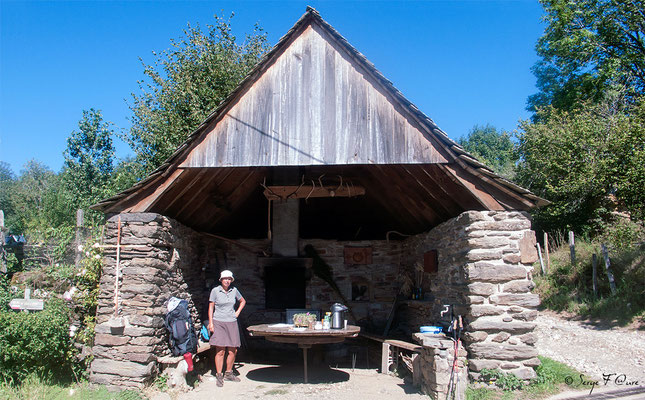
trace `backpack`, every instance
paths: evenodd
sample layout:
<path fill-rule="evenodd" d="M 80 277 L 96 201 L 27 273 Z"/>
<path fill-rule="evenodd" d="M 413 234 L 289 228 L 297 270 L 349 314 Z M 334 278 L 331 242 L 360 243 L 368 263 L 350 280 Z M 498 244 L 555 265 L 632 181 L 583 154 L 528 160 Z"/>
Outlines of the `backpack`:
<path fill-rule="evenodd" d="M 188 353 L 196 353 L 197 349 L 197 338 L 195 332 L 194 326 L 186 300 L 180 300 L 174 308 L 170 309 L 166 315 L 165 320 L 165 325 L 169 333 L 169 338 L 171 350 L 174 356 L 179 356 Z"/>

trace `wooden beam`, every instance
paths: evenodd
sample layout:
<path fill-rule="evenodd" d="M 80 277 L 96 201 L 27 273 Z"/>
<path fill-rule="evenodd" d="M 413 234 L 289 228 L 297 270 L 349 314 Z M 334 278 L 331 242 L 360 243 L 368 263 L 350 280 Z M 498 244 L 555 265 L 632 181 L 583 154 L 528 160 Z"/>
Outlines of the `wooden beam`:
<path fill-rule="evenodd" d="M 366 194 L 365 193 L 365 188 L 361 186 L 348 186 L 344 185 L 339 187 L 335 185 L 315 186 L 305 184 L 301 186 L 267 186 L 264 192 L 265 197 L 269 200 L 282 200 L 292 198 L 306 198 L 333 197 L 352 197 Z"/>
<path fill-rule="evenodd" d="M 437 164 L 452 177 L 453 177 L 455 181 L 468 190 L 486 209 L 496 211 L 505 211 L 504 207 L 487 192 L 480 188 L 474 183 L 470 181 L 470 177 L 466 176 L 464 170 L 453 164 Z"/>
<path fill-rule="evenodd" d="M 184 169 L 176 169 L 170 176 L 166 178 L 165 182 L 158 185 L 154 192 L 139 201 L 135 204 L 128 208 L 123 211 L 125 212 L 145 212 L 149 211 L 149 208 L 157 202 L 163 194 L 167 192 L 175 181 L 184 173 Z"/>

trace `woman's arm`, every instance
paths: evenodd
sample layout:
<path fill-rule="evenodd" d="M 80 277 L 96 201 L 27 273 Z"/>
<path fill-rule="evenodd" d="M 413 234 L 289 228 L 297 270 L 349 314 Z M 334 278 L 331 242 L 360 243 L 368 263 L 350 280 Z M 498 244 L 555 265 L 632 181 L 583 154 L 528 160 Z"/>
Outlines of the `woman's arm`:
<path fill-rule="evenodd" d="M 238 318 L 243 308 L 245 307 L 246 303 L 245 299 L 243 297 L 239 299 L 239 306 L 235 313 L 235 317 Z"/>
<path fill-rule="evenodd" d="M 215 303 L 213 302 L 209 302 L 209 306 L 208 315 L 209 321 L 208 330 L 212 333 L 214 332 L 213 319 L 213 315 L 215 307 Z"/>

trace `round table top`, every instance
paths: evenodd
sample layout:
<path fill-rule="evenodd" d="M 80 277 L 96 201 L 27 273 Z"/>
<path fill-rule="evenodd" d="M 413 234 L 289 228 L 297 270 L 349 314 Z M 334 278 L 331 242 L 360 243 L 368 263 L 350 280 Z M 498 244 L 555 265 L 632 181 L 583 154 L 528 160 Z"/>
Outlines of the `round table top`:
<path fill-rule="evenodd" d="M 340 338 L 353 337 L 357 336 L 360 331 L 360 327 L 352 325 L 348 325 L 346 328 L 340 329 L 333 329 L 319 330 L 304 328 L 296 328 L 292 325 L 282 324 L 262 324 L 250 326 L 246 329 L 255 336 L 271 336 L 294 337 L 335 337 Z"/>

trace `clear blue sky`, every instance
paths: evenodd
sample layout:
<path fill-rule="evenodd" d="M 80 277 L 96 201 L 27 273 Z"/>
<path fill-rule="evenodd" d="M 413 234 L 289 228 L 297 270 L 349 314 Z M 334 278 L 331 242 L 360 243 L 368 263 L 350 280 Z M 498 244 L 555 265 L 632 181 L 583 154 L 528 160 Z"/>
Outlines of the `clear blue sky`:
<path fill-rule="evenodd" d="M 8 162 L 17 174 L 29 159 L 36 159 L 58 172 L 62 166 L 66 139 L 77 126 L 84 109 L 94 108 L 102 110 L 105 119 L 114 123 L 117 130 L 128 129 L 130 112 L 126 102 L 138 90 L 137 81 L 143 77 L 139 56 L 152 63 L 151 52 L 169 48 L 170 39 L 179 37 L 188 23 L 205 25 L 214 22 L 213 14 L 234 12 L 233 29 L 240 38 L 257 22 L 266 30 L 272 46 L 300 18 L 308 4 L 316 8 L 324 19 L 370 60 L 398 89 L 455 140 L 464 135 L 476 124 L 491 124 L 504 130 L 515 130 L 518 120 L 530 117 L 525 108 L 527 96 L 535 92 L 535 80 L 529 69 L 537 59 L 533 48 L 544 27 L 540 20 L 543 11 L 536 0 L 500 1 L 307 1 L 258 2 L 248 1 L 24 1 L 0 0 L 0 161 Z M 121 158 L 131 153 L 126 145 L 117 140 L 117 156 Z"/>

